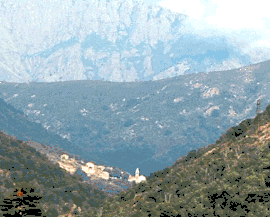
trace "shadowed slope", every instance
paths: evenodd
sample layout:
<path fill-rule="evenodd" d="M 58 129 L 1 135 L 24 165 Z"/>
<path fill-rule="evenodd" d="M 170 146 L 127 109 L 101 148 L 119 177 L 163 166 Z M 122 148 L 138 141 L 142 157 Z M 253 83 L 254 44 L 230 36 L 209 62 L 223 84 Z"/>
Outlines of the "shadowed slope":
<path fill-rule="evenodd" d="M 83 183 L 83 179 L 78 175 L 71 175 L 57 165 L 47 159 L 45 155 L 41 154 L 31 147 L 23 143 L 23 141 L 12 138 L 4 133 L 0 132 L 0 205 L 1 203 L 0 214 L 5 214 L 5 205 L 4 201 L 9 199 L 16 198 L 17 191 L 21 197 L 36 197 L 41 198 L 39 202 L 39 207 L 46 216 L 50 214 L 49 209 L 56 209 L 59 215 L 63 212 L 61 208 L 64 203 L 68 203 L 75 204 L 83 210 L 85 210 L 91 207 L 100 207 L 108 194 L 98 190 L 98 187 L 92 186 L 89 184 Z M 20 204 L 15 205 L 8 208 L 7 212 L 12 212 L 18 208 Z M 24 201 L 24 202 L 29 209 L 28 203 Z"/>

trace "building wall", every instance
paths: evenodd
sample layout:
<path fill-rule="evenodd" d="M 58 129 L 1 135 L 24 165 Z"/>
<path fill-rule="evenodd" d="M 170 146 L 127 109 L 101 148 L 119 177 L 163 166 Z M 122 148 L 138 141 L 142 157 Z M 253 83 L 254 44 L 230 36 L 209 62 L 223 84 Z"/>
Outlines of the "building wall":
<path fill-rule="evenodd" d="M 62 155 L 61 156 L 61 160 L 68 160 L 69 158 L 69 156 L 65 154 L 64 154 Z"/>
<path fill-rule="evenodd" d="M 87 166 L 81 166 L 82 170 L 88 175 L 94 175 L 94 176 L 102 178 L 108 180 L 109 178 L 109 173 L 102 170 L 106 169 L 104 168 L 106 167 L 99 165 L 101 166 L 98 166 L 90 162 L 89 162 L 85 165 Z"/>
<path fill-rule="evenodd" d="M 139 168 L 137 168 L 135 172 L 135 176 L 129 176 L 128 182 L 129 181 L 135 181 L 136 183 L 140 183 L 142 181 L 146 181 L 146 177 L 142 175 L 139 174 Z"/>
<path fill-rule="evenodd" d="M 77 168 L 74 166 L 70 164 L 61 162 L 62 161 L 58 161 L 59 166 L 62 168 L 63 168 L 69 172 L 69 173 L 74 174 L 76 172 Z"/>

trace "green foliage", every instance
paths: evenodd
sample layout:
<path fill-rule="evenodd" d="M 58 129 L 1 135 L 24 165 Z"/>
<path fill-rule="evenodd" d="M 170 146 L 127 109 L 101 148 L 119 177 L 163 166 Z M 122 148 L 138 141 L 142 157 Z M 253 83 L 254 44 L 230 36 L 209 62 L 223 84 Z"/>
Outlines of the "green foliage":
<path fill-rule="evenodd" d="M 6 198 L 1 200 L 0 205 L 1 203 L 0 209 L 4 217 L 5 216 L 15 215 L 34 216 L 44 216 L 44 210 L 40 204 L 40 199 L 43 197 L 39 194 L 35 192 L 35 188 L 33 185 L 26 183 L 18 183 L 20 187 L 20 188 L 15 187 L 4 194 L 1 196 Z M 22 193 L 22 195 L 18 195 L 18 192 Z"/>
<path fill-rule="evenodd" d="M 0 132 L 0 169 L 5 172 L 0 173 L 0 201 L 2 202 L 11 197 L 14 192 L 20 188 L 27 192 L 29 190 L 29 198 L 28 202 L 38 195 L 40 198 L 37 206 L 42 210 L 45 205 L 50 207 L 49 214 L 54 216 L 56 208 L 58 212 L 62 212 L 60 208 L 57 208 L 61 201 L 67 202 L 67 201 L 72 200 L 78 206 L 82 206 L 81 209 L 84 210 L 83 203 L 85 201 L 91 201 L 87 207 L 87 208 L 94 207 L 96 208 L 102 206 L 104 199 L 108 197 L 105 193 L 94 189 L 88 184 L 83 182 L 82 177 L 75 175 L 71 175 L 57 165 L 48 160 L 46 156 L 38 152 L 33 148 L 15 139 L 8 138 L 8 136 Z M 16 207 L 9 210 L 9 212 L 16 212 Z M 27 203 L 27 199 L 25 196 L 25 200 Z M 31 189 L 34 189 L 33 193 Z"/>
<path fill-rule="evenodd" d="M 161 171 L 157 171 L 147 178 L 147 182 L 138 184 L 133 188 L 121 193 L 116 198 L 105 201 L 102 216 L 270 216 L 270 203 L 269 199 L 270 189 L 270 173 L 265 170 L 265 168 L 270 168 L 270 160 L 269 141 L 261 141 L 255 137 L 265 135 L 265 132 L 256 132 L 258 125 L 266 124 L 270 121 L 269 114 L 270 106 L 268 106 L 265 112 L 254 119 L 245 120 L 235 127 L 230 128 L 217 142 L 197 151 L 193 150 L 186 156 L 182 157 L 176 161 L 174 165 Z M 208 151 L 213 150 L 211 154 L 205 155 Z M 265 136 L 270 137 L 270 132 Z M 266 133 L 270 131 L 268 126 Z"/>
<path fill-rule="evenodd" d="M 59 215 L 59 213 L 56 205 L 54 204 L 50 204 L 47 211 L 46 212 L 46 216 L 50 217 L 54 217 Z"/>
<path fill-rule="evenodd" d="M 258 127 L 270 122 L 270 105 L 265 111 L 254 118 L 242 121 L 239 125 L 228 129 L 226 133 L 220 137 L 215 144 L 189 152 L 186 156 L 180 158 L 171 166 L 161 171 L 157 171 L 147 178 L 147 182 L 140 183 L 127 190 L 123 191 L 113 198 L 100 191 L 94 189 L 88 184 L 82 182 L 82 178 L 70 175 L 65 171 L 47 160 L 45 156 L 41 155 L 30 147 L 17 140 L 9 139 L 4 135 L 0 133 L 1 138 L 0 145 L 0 168 L 5 171 L 0 177 L 1 201 L 14 198 L 13 193 L 20 188 L 24 189 L 27 195 L 41 199 L 35 205 L 45 216 L 56 216 L 70 211 L 73 203 L 82 208 L 82 213 L 75 209 L 72 214 L 79 216 L 144 216 L 248 216 L 270 216 L 270 174 L 269 127 L 258 130 Z M 15 204 L 9 211 L 16 213 Z"/>

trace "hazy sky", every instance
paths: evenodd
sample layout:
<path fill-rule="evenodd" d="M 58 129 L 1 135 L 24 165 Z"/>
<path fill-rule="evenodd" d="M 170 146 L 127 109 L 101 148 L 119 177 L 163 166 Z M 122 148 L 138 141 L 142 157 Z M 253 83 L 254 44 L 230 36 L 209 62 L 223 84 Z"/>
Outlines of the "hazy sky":
<path fill-rule="evenodd" d="M 184 31 L 190 31 L 200 35 L 224 35 L 233 39 L 233 41 L 249 50 L 249 48 L 262 48 L 270 54 L 270 15 L 268 6 L 269 1 L 265 0 L 257 0 L 253 1 L 243 0 L 184 0 L 142 0 L 148 4 L 156 4 L 169 9 L 173 11 L 188 15 L 189 19 L 185 23 Z"/>

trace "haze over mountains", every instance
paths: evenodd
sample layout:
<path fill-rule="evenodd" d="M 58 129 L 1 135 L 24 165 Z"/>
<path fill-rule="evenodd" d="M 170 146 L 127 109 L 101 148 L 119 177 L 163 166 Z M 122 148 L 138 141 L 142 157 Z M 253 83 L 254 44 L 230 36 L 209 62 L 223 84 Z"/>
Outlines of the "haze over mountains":
<path fill-rule="evenodd" d="M 147 175 L 170 164 L 189 151 L 213 142 L 229 127 L 255 115 L 257 99 L 262 99 L 262 109 L 269 103 L 269 61 L 257 63 L 249 54 L 244 52 L 230 39 L 223 36 L 201 36 L 185 31 L 186 16 L 155 5 L 147 6 L 143 2 L 134 0 L 90 1 L 79 0 L 75 1 L 19 1 L 12 0 L 0 3 L 0 15 L 2 19 L 0 41 L 0 97 L 16 109 L 20 110 L 19 114 L 31 121 L 40 124 L 38 128 L 33 127 L 27 132 L 25 128 L 16 129 L 6 123 L 2 123 L 3 131 L 12 132 L 18 138 L 29 138 L 55 146 L 57 144 L 71 153 L 93 161 L 120 168 L 132 174 L 138 166 L 142 173 Z M 44 131 L 57 134 L 63 138 L 53 135 L 50 139 Z M 26 119 L 17 119 L 18 128 Z M 39 135 L 37 128 L 44 133 Z M 262 60 L 267 57 L 258 55 Z M 2 113 L 3 119 L 8 114 Z M 26 135 L 22 136 L 22 130 Z"/>
<path fill-rule="evenodd" d="M 35 81 L 42 82 L 49 82 L 79 80 L 101 80 L 118 82 L 131 81 L 149 81 L 197 72 L 206 72 L 236 68 L 259 62 L 240 49 L 232 40 L 223 36 L 212 36 L 204 37 L 185 31 L 185 20 L 189 17 L 155 5 L 148 6 L 141 1 L 131 0 L 113 0 L 109 1 L 99 0 L 86 1 L 82 0 L 32 1 L 23 1 L 11 0 L 1 2 L 0 9 L 1 24 L 0 29 L 0 80 L 19 83 Z M 266 60 L 259 51 L 260 61 Z"/>
<path fill-rule="evenodd" d="M 230 39 L 223 36 L 200 36 L 185 30 L 185 22 L 188 17 L 155 5 L 147 6 L 140 1 L 130 0 L 91 0 L 21 1 L 12 0 L 0 2 L 0 108 L 0 132 L 0 153 L 0 200 L 10 197 L 15 188 L 35 188 L 35 193 L 43 197 L 39 207 L 47 216 L 66 213 L 75 203 L 82 216 L 109 216 L 128 216 L 150 212 L 155 216 L 178 216 L 189 212 L 211 215 L 216 212 L 223 217 L 223 207 L 230 208 L 230 216 L 234 216 L 236 206 L 240 217 L 248 212 L 258 216 L 269 215 L 269 201 L 256 201 L 255 197 L 264 197 L 269 191 L 270 175 L 269 171 L 270 69 L 270 61 L 265 54 L 255 49 L 256 55 L 246 52 Z M 109 180 L 87 177 L 80 168 L 88 161 L 104 165 L 104 171 L 109 173 Z M 59 148 L 77 161 L 72 165 L 78 169 L 74 175 L 69 174 L 56 163 L 60 157 Z M 136 185 L 126 180 L 132 174 L 140 167 L 140 174 L 147 176 L 146 181 Z M 260 107 L 265 112 L 256 116 L 258 99 L 262 101 Z M 253 196 L 251 204 L 245 203 L 249 200 Z M 219 201 L 226 198 L 225 204 Z M 34 147 L 37 152 L 28 146 Z"/>

